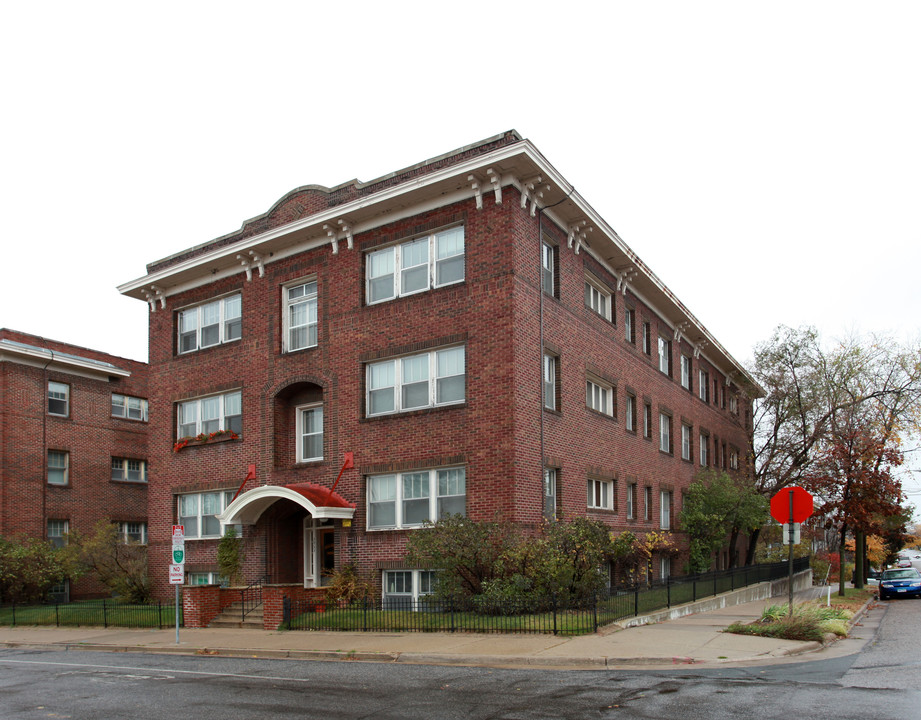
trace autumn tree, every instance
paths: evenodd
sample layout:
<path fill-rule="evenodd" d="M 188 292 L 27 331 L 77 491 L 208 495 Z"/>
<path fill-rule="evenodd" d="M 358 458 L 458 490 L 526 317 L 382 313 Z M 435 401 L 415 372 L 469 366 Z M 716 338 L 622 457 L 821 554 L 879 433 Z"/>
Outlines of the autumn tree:
<path fill-rule="evenodd" d="M 51 587 L 60 582 L 69 575 L 68 565 L 63 553 L 49 542 L 33 538 L 18 537 L 10 539 L 0 538 L 0 601 L 17 603 L 38 602 L 44 600 Z"/>
<path fill-rule="evenodd" d="M 901 504 L 905 498 L 899 481 L 893 474 L 893 470 L 902 464 L 903 458 L 898 448 L 877 434 L 858 424 L 847 428 L 838 427 L 832 441 L 828 443 L 813 465 L 812 471 L 805 479 L 806 486 L 819 500 L 818 514 L 823 516 L 838 531 L 841 566 L 845 567 L 843 555 L 849 533 L 858 532 L 857 557 L 864 555 L 860 539 L 868 534 L 881 534 L 885 529 L 885 518 L 902 514 Z M 841 573 L 839 579 L 839 594 L 844 595 L 845 574 Z M 854 576 L 862 577 L 862 570 L 858 563 Z"/>
<path fill-rule="evenodd" d="M 93 574 L 116 594 L 131 602 L 142 603 L 149 602 L 151 598 L 150 587 L 147 570 L 147 546 L 133 541 L 126 542 L 120 533 L 117 525 L 105 520 L 100 520 L 94 527 L 92 532 L 86 535 L 71 533 L 70 542 L 66 549 L 70 556 L 70 562 L 84 572 Z"/>
<path fill-rule="evenodd" d="M 848 338 L 827 349 L 815 328 L 792 329 L 780 326 L 769 341 L 757 347 L 751 374 L 764 391 L 764 396 L 755 398 L 750 440 L 755 487 L 768 498 L 788 485 L 805 485 L 805 479 L 821 472 L 815 467 L 820 458 L 828 458 L 843 420 L 860 418 L 861 427 L 883 438 L 886 445 L 894 444 L 904 434 L 918 429 L 921 409 L 921 351 L 916 347 L 904 347 L 888 338 Z M 752 562 L 753 541 L 746 562 Z"/>

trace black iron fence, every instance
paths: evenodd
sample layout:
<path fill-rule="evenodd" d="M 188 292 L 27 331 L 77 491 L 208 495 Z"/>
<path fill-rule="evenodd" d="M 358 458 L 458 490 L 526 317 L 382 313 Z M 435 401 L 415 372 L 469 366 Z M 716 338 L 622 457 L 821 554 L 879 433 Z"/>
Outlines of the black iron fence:
<path fill-rule="evenodd" d="M 550 633 L 564 635 L 575 635 L 595 632 L 601 626 L 631 617 L 639 616 L 735 590 L 755 584 L 787 577 L 789 569 L 788 562 L 779 562 L 669 579 L 658 583 L 613 589 L 608 593 L 580 601 L 567 600 L 556 597 L 542 598 L 528 597 L 486 602 L 476 598 L 446 599 L 424 596 L 417 600 L 406 598 L 385 598 L 349 604 L 285 600 L 282 629 L 301 630 L 384 631 L 513 633 Z M 794 573 L 808 569 L 810 560 L 806 557 L 794 560 Z"/>
<path fill-rule="evenodd" d="M 114 600 L 100 600 L 65 603 L 49 603 L 36 605 L 0 604 L 0 626 L 13 626 L 46 625 L 78 627 L 82 626 L 148 628 L 167 628 L 175 625 L 175 605 L 162 603 L 138 605 L 125 603 Z M 181 605 L 179 611 L 180 625 L 183 621 Z"/>

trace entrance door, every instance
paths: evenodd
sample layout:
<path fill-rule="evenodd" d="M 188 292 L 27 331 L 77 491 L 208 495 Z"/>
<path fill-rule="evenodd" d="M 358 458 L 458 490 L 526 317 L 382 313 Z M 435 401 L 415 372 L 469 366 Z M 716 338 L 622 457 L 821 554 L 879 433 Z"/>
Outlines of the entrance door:
<path fill-rule="evenodd" d="M 330 520 L 317 521 L 310 517 L 304 519 L 304 587 L 318 587 L 327 583 L 329 575 L 335 569 L 335 533 Z"/>

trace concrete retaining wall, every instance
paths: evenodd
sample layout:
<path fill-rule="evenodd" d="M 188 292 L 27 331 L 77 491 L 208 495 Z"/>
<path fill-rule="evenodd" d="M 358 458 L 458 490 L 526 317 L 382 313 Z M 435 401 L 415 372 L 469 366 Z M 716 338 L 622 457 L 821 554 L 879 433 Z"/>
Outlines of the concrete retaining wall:
<path fill-rule="evenodd" d="M 626 628 L 655 623 L 699 613 L 780 596 L 788 593 L 788 578 L 765 582 L 682 605 L 672 607 L 653 613 L 625 619 L 615 624 L 620 627 Z M 796 574 L 793 579 L 795 592 L 812 586 L 812 571 L 809 569 Z"/>

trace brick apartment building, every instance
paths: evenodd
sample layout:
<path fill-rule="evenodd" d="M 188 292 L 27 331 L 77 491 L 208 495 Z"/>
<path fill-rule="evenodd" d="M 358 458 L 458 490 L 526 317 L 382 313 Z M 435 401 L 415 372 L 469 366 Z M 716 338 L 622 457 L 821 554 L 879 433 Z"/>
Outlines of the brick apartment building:
<path fill-rule="evenodd" d="M 106 518 L 118 524 L 125 539 L 147 542 L 147 364 L 11 330 L 0 330 L 0 537 L 29 536 L 63 544 L 69 531 L 90 532 L 97 521 Z M 55 595 L 76 598 L 108 594 L 107 590 L 88 577 L 55 589 Z"/>
<path fill-rule="evenodd" d="M 587 516 L 605 521 L 614 531 L 673 530 L 683 491 L 703 464 L 744 473 L 751 397 L 758 389 L 747 373 L 528 140 L 511 131 L 369 182 L 299 187 L 235 232 L 148 265 L 146 275 L 118 289 L 150 304 L 150 568 L 159 595 L 168 597 L 169 534 L 172 523 L 185 524 L 187 583 L 217 581 L 216 546 L 223 524 L 239 524 L 245 537 L 246 579 L 307 588 L 321 585 L 327 572 L 351 563 L 380 582 L 385 597 L 426 593 L 432 575 L 403 561 L 407 534 L 444 511 L 537 524 L 547 517 Z M 677 560 L 664 556 L 656 561 L 656 574 L 668 574 Z M 346 453 L 352 453 L 355 466 L 342 469 Z"/>

